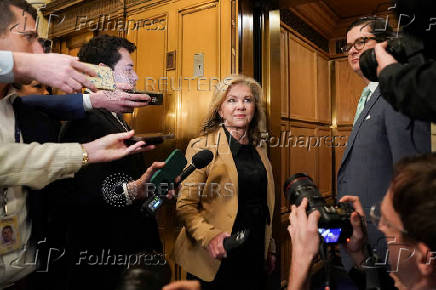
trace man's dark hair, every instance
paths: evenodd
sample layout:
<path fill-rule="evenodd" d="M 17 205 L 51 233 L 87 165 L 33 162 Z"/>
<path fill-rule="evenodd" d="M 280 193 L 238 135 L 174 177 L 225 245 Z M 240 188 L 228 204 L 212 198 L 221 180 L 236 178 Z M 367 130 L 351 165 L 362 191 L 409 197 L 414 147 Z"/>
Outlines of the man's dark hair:
<path fill-rule="evenodd" d="M 45 53 L 50 53 L 51 51 L 51 46 L 52 44 L 50 40 L 48 39 L 43 38 L 39 37 L 37 40 L 40 45 L 42 46 L 44 54 Z"/>
<path fill-rule="evenodd" d="M 8 28 L 16 19 L 15 15 L 12 10 L 10 6 L 16 7 L 30 14 L 36 22 L 37 16 L 37 10 L 30 4 L 24 0 L 0 0 L 0 9 L 1 13 L 0 22 L 0 36 L 7 32 Z"/>
<path fill-rule="evenodd" d="M 81 61 L 97 65 L 101 63 L 105 64 L 113 69 L 120 59 L 122 55 L 119 53 L 119 49 L 124 48 L 128 50 L 130 54 L 135 51 L 136 47 L 135 45 L 124 38 L 106 35 L 102 35 L 93 38 L 87 43 L 82 46 L 78 54 L 79 59 Z"/>
<path fill-rule="evenodd" d="M 374 34 L 377 39 L 377 42 L 382 42 L 384 41 L 388 38 L 393 36 L 393 31 L 392 27 L 388 24 L 387 25 L 386 19 L 378 17 L 370 16 L 366 17 L 363 17 L 359 18 L 352 23 L 350 25 L 347 29 L 347 33 L 352 29 L 355 27 L 360 26 L 364 27 L 368 26 L 371 33 Z"/>
<path fill-rule="evenodd" d="M 407 157 L 398 162 L 395 168 L 394 177 L 391 185 L 391 189 L 393 194 L 393 206 L 395 210 L 399 215 L 407 234 L 406 238 L 409 237 L 416 241 L 420 241 L 426 244 L 432 251 L 436 251 L 436 153 L 422 155 L 411 157 Z"/>
<path fill-rule="evenodd" d="M 147 265 L 141 264 L 135 265 L 126 270 L 121 276 L 120 282 L 116 290 L 138 290 L 142 289 L 153 290 L 159 290 L 169 283 L 171 279 L 171 270 L 167 262 L 163 265 L 153 264 L 154 261 Z"/>
<path fill-rule="evenodd" d="M 6 229 L 10 229 L 11 232 L 13 232 L 12 226 L 8 225 L 7 225 L 3 227 L 2 231 L 4 231 Z"/>

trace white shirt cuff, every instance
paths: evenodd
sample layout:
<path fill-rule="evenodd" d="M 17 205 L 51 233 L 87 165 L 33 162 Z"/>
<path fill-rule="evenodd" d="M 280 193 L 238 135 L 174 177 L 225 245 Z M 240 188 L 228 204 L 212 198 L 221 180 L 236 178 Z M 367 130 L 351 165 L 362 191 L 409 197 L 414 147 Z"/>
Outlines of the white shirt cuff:
<path fill-rule="evenodd" d="M 126 203 L 127 205 L 131 205 L 132 203 L 132 201 L 127 188 L 127 183 L 124 183 L 123 186 L 123 194 L 125 195 L 126 199 Z"/>
<path fill-rule="evenodd" d="M 0 82 L 3 83 L 10 83 L 14 81 L 14 75 L 13 71 L 14 63 L 13 55 L 11 51 L 0 51 Z"/>
<path fill-rule="evenodd" d="M 90 98 L 90 94 L 83 94 L 83 106 L 85 111 L 91 111 L 93 108 Z"/>

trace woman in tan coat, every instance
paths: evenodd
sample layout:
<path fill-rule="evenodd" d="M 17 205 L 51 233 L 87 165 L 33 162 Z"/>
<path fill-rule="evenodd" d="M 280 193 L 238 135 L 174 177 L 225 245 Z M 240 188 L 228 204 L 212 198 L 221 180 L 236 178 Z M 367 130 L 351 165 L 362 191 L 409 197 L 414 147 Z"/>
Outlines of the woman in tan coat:
<path fill-rule="evenodd" d="M 200 280 L 203 289 L 264 289 L 267 271 L 273 267 L 275 258 L 271 253 L 276 250 L 271 238 L 271 223 L 274 206 L 274 185 L 271 165 L 267 157 L 266 144 L 260 138 L 261 133 L 265 131 L 265 114 L 262 104 L 262 91 L 260 85 L 252 79 L 244 76 L 230 76 L 217 85 L 206 120 L 202 128 L 202 135 L 198 138 L 191 140 L 186 150 L 186 157 L 189 162 L 194 154 L 204 149 L 212 151 L 215 157 L 206 168 L 194 171 L 183 183 L 177 202 L 177 214 L 184 225 L 176 241 L 175 248 L 175 260 L 189 273 L 188 278 Z M 227 253 L 223 246 L 223 238 L 243 230 L 249 230 L 248 238 L 244 244 Z"/>

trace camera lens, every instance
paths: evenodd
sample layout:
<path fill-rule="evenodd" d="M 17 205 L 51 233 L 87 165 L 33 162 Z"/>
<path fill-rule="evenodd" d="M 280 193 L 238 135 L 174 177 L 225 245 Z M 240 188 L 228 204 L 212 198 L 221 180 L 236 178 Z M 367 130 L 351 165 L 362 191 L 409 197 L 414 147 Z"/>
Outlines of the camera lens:
<path fill-rule="evenodd" d="M 285 198 L 293 205 L 299 206 L 305 196 L 308 200 L 308 204 L 307 211 L 314 207 L 322 206 L 326 203 L 320 194 L 318 189 L 311 178 L 307 174 L 303 173 L 296 173 L 286 180 L 284 186 L 284 190 Z"/>

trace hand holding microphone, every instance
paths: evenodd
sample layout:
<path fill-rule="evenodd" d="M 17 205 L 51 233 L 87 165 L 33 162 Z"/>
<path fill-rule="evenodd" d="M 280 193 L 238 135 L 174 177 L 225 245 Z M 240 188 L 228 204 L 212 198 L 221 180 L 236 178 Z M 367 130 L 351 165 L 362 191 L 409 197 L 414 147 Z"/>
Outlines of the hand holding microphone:
<path fill-rule="evenodd" d="M 124 174 L 118 173 L 109 176 L 103 183 L 102 189 L 103 197 L 107 203 L 114 207 L 124 207 L 130 205 L 134 200 L 148 198 L 141 208 L 142 211 L 146 210 L 149 214 L 155 214 L 156 212 L 167 198 L 172 198 L 181 182 L 196 169 L 200 169 L 205 167 L 210 163 L 213 158 L 212 152 L 208 150 L 204 150 L 199 152 L 192 157 L 192 163 L 184 170 L 186 163 L 186 159 L 181 151 L 176 149 L 169 156 L 165 162 L 154 162 L 141 177 L 137 180 L 132 181 L 132 178 Z M 170 186 L 174 183 L 174 187 Z"/>
<path fill-rule="evenodd" d="M 181 172 L 186 164 L 186 158 L 182 155 L 180 150 L 176 150 L 167 158 L 165 167 L 155 173 L 151 179 L 151 183 L 155 186 L 151 196 L 142 206 L 142 211 L 146 210 L 150 214 L 154 215 L 161 206 L 166 198 L 166 194 L 169 186 L 178 176 L 180 173 L 180 180 L 174 186 L 174 188 L 178 188 L 181 182 L 188 177 L 191 173 L 197 169 L 201 169 L 207 166 L 213 160 L 213 153 L 208 150 L 203 150 L 195 154 L 192 158 L 192 163 Z M 166 188 L 163 187 L 165 184 Z"/>
<path fill-rule="evenodd" d="M 209 253 L 212 258 L 217 259 L 227 258 L 228 253 L 232 252 L 236 248 L 240 247 L 248 239 L 249 233 L 249 229 L 245 229 L 235 233 L 231 235 L 225 232 L 221 233 L 216 236 L 209 242 L 208 249 Z"/>

